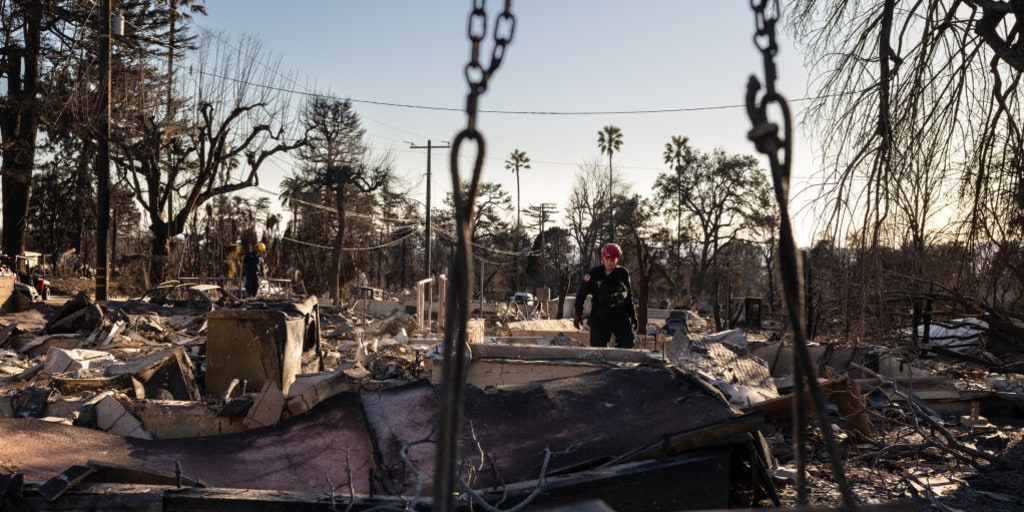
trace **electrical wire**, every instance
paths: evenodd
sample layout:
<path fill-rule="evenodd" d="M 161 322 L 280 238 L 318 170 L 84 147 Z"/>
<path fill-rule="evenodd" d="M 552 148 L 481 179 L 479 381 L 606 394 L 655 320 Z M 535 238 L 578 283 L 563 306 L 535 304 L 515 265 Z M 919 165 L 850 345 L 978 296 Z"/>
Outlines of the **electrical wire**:
<path fill-rule="evenodd" d="M 588 116 L 611 115 L 647 115 L 722 110 L 747 108 L 741 104 L 730 104 L 726 105 L 716 105 L 649 109 L 576 111 L 509 110 L 489 109 L 480 109 L 480 113 L 511 115 L 542 116 Z M 265 84 L 229 77 L 206 71 L 199 71 L 200 74 L 224 80 L 232 81 L 245 85 L 260 87 L 279 92 L 330 99 L 341 99 L 336 96 L 293 89 Z M 463 108 L 455 107 L 446 107 L 353 98 L 348 97 L 343 100 L 348 102 L 382 106 L 433 111 L 452 112 L 463 112 Z M 789 100 L 793 102 L 800 102 L 826 98 L 843 94 L 856 94 L 852 92 L 814 97 L 805 97 Z"/>
<path fill-rule="evenodd" d="M 343 247 L 339 250 L 346 252 L 354 252 L 375 250 L 397 246 L 406 239 L 410 238 L 417 233 L 413 232 L 401 237 L 379 245 L 360 247 Z M 282 236 L 281 240 L 285 240 L 296 244 L 328 250 L 334 250 L 334 247 L 317 244 L 296 239 L 289 237 Z"/>

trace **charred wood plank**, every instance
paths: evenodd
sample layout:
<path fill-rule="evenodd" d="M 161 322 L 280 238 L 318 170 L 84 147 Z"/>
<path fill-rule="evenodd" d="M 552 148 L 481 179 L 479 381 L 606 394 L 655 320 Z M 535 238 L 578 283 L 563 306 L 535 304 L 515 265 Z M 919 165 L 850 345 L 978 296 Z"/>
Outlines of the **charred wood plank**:
<path fill-rule="evenodd" d="M 46 482 L 38 488 L 38 493 L 49 501 L 54 502 L 69 490 L 90 475 L 96 472 L 96 468 L 89 466 L 82 466 L 76 465 L 69 468 L 60 474 Z"/>

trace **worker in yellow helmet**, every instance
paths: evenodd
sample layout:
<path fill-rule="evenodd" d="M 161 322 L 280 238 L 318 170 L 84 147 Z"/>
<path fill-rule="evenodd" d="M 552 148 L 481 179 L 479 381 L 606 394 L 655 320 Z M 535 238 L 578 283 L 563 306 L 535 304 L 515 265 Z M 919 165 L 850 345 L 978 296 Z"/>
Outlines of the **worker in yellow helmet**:
<path fill-rule="evenodd" d="M 260 286 L 260 281 L 264 276 L 264 255 L 266 251 L 266 245 L 262 242 L 258 242 L 253 250 L 246 253 L 243 261 L 244 283 L 245 290 L 248 297 L 253 297 L 257 296 Z"/>

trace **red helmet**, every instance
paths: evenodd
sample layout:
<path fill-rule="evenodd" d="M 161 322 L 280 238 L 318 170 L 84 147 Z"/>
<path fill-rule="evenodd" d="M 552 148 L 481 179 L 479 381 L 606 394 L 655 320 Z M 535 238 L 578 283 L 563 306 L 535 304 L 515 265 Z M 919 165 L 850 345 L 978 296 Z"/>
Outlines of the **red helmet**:
<path fill-rule="evenodd" d="M 622 251 L 619 245 L 614 243 L 608 243 L 602 248 L 601 252 L 602 258 L 621 258 Z"/>

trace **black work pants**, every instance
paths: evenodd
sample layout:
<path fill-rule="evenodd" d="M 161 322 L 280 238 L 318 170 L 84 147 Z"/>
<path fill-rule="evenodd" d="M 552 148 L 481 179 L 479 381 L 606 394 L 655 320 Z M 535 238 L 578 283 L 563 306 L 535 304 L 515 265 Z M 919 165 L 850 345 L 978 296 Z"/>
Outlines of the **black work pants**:
<path fill-rule="evenodd" d="M 246 292 L 249 297 L 255 297 L 259 290 L 260 279 L 256 274 L 248 275 L 248 273 L 245 277 L 245 283 L 244 283 Z"/>
<path fill-rule="evenodd" d="M 590 346 L 595 347 L 606 347 L 614 333 L 617 348 L 633 348 L 635 337 L 630 319 L 625 309 L 606 309 L 600 308 L 592 311 L 588 322 L 590 329 Z"/>

